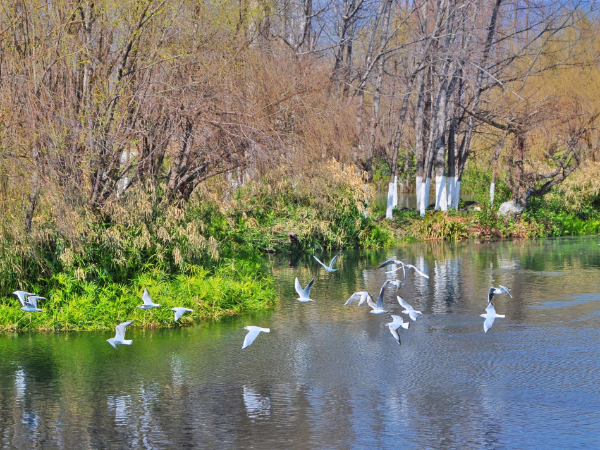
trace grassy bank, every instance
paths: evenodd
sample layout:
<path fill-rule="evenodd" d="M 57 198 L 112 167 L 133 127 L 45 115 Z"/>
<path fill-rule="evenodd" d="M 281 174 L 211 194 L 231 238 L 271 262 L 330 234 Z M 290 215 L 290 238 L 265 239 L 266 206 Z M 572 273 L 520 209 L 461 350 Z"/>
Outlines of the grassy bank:
<path fill-rule="evenodd" d="M 174 326 L 171 307 L 184 306 L 195 310 L 182 318 L 183 325 L 206 317 L 215 317 L 271 307 L 276 297 L 263 255 L 272 252 L 318 252 L 324 248 L 379 247 L 393 244 L 392 234 L 385 223 L 379 223 L 366 211 L 369 195 L 361 181 L 337 167 L 321 167 L 312 180 L 292 179 L 276 176 L 236 189 L 222 182 L 207 184 L 188 202 L 182 205 L 166 203 L 160 191 L 133 190 L 100 211 L 92 211 L 84 208 L 57 216 L 50 204 L 42 204 L 32 233 L 24 234 L 20 226 L 9 221 L 2 224 L 0 247 L 0 330 L 82 330 L 111 329 L 121 321 L 135 319 L 138 326 Z M 17 289 L 37 293 L 49 299 L 39 303 L 44 312 L 31 315 L 20 311 L 18 300 L 10 293 Z M 149 312 L 137 309 L 144 288 L 148 288 L 151 295 L 162 307 Z"/>
<path fill-rule="evenodd" d="M 428 211 L 423 219 L 414 211 L 395 211 L 393 220 L 386 220 L 384 211 L 375 206 L 372 187 L 366 187 L 353 172 L 333 163 L 316 168 L 312 179 L 276 174 L 234 189 L 227 180 L 219 180 L 202 185 L 186 204 L 168 203 L 160 190 L 133 189 L 99 211 L 84 208 L 56 211 L 51 200 L 40 204 L 31 233 L 24 233 L 16 215 L 0 224 L 0 330 L 84 330 L 111 329 L 121 321 L 135 319 L 138 326 L 161 327 L 174 326 L 171 307 L 184 306 L 195 310 L 181 319 L 184 326 L 199 320 L 272 307 L 276 300 L 271 275 L 263 257 L 266 253 L 319 253 L 324 249 L 391 247 L 418 240 L 441 240 L 515 238 L 533 238 L 550 236 L 596 234 L 600 233 L 600 208 L 596 193 L 582 199 L 582 190 L 558 191 L 540 199 L 532 199 L 522 215 L 515 218 L 500 217 L 496 207 L 510 195 L 507 185 L 498 182 L 496 205 L 489 205 L 485 175 L 471 173 L 464 187 L 474 193 L 478 204 L 446 213 Z M 49 298 L 39 304 L 44 312 L 31 315 L 20 311 L 18 300 L 10 293 L 18 289 L 34 292 Z M 137 308 L 144 288 L 148 288 L 152 296 L 162 307 L 149 312 Z"/>

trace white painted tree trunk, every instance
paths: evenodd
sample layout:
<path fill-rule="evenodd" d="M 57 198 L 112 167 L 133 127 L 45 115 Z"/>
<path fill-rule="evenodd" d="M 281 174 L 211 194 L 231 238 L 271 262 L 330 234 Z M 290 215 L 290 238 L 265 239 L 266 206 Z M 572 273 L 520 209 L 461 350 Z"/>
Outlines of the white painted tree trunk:
<path fill-rule="evenodd" d="M 416 179 L 416 208 L 419 212 L 420 210 L 421 198 L 422 178 L 423 177 L 417 176 Z"/>
<path fill-rule="evenodd" d="M 460 196 L 461 182 L 457 180 L 455 184 L 454 193 L 453 191 L 452 205 L 451 205 L 454 209 L 458 209 L 460 198 Z"/>
<path fill-rule="evenodd" d="M 448 209 L 447 193 L 446 178 L 445 176 L 436 176 L 436 197 L 435 210 L 441 209 L 443 211 L 447 211 Z"/>
<path fill-rule="evenodd" d="M 420 215 L 424 217 L 426 209 L 429 203 L 429 193 L 430 189 L 431 179 L 428 177 L 425 182 L 426 183 L 422 183 L 421 201 L 420 210 Z"/>
<path fill-rule="evenodd" d="M 495 190 L 495 183 L 491 183 L 490 186 L 490 205 L 493 206 Z"/>
<path fill-rule="evenodd" d="M 389 183 L 387 199 L 386 218 L 387 219 L 392 219 L 393 214 L 393 210 L 394 204 L 393 206 L 394 193 L 393 195 L 394 187 L 394 183 Z"/>
<path fill-rule="evenodd" d="M 396 208 L 398 204 L 398 178 L 397 174 L 394 178 L 394 182 L 393 199 L 393 207 Z"/>
<path fill-rule="evenodd" d="M 454 208 L 454 202 L 453 202 L 455 190 L 456 190 L 456 177 L 448 177 L 447 180 L 447 189 L 448 193 L 447 198 L 447 204 L 449 208 Z"/>

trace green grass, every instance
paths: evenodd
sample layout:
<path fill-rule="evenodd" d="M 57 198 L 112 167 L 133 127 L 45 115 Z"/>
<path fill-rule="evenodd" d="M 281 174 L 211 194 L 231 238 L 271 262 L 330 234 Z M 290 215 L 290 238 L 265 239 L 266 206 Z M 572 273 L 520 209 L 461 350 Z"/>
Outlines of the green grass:
<path fill-rule="evenodd" d="M 200 267 L 190 267 L 187 272 L 173 276 L 157 270 L 141 273 L 128 284 L 107 282 L 102 285 L 92 282 L 78 280 L 71 275 L 59 274 L 52 279 L 52 288 L 46 292 L 39 292 L 49 299 L 40 301 L 39 306 L 44 312 L 27 313 L 20 310 L 20 305 L 16 297 L 4 300 L 0 305 L 0 331 L 39 330 L 67 331 L 72 330 L 105 330 L 114 328 L 118 323 L 134 319 L 137 326 L 156 327 L 180 326 L 193 323 L 204 318 L 213 318 L 267 308 L 274 304 L 276 297 L 271 278 L 259 272 L 247 269 L 239 271 L 230 265 L 224 265 L 213 274 Z M 144 288 L 148 288 L 153 300 L 162 306 L 148 311 L 136 307 L 142 303 L 141 298 Z M 187 313 L 175 324 L 174 314 L 169 308 L 181 306 L 193 309 L 194 313 Z"/>

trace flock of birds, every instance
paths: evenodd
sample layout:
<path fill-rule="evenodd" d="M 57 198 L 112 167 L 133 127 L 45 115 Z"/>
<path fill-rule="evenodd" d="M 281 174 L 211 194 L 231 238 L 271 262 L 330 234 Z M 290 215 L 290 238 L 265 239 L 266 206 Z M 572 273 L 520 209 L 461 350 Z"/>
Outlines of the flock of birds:
<path fill-rule="evenodd" d="M 406 284 L 399 280 L 386 280 L 381 288 L 375 303 L 371 294 L 366 291 L 354 292 L 343 305 L 347 306 L 357 301 L 359 306 L 366 302 L 371 309 L 371 314 L 380 314 L 389 313 L 384 308 L 383 303 L 385 290 L 388 285 L 398 288 Z M 483 326 L 485 334 L 491 328 L 496 318 L 504 318 L 505 316 L 496 313 L 492 300 L 493 296 L 506 293 L 512 298 L 511 290 L 505 286 L 499 285 L 499 287 L 491 287 L 488 292 L 488 304 L 485 314 L 479 315 L 485 318 Z M 385 273 L 389 274 L 402 270 L 404 279 L 406 276 L 406 269 L 412 269 L 418 275 L 428 279 L 428 275 L 414 266 L 395 259 L 391 259 L 384 262 L 377 267 L 379 269 L 393 264 L 399 267 Z M 401 341 L 398 331 L 401 328 L 408 330 L 411 322 L 405 322 L 401 316 L 391 314 L 392 322 L 385 324 L 396 341 L 401 345 Z M 298 294 L 298 301 L 304 303 L 315 301 L 310 298 L 310 291 L 315 280 L 314 276 L 304 289 L 298 278 L 295 278 L 295 289 Z M 261 331 L 270 333 L 270 329 L 253 326 L 244 327 L 248 332 L 243 344 L 242 349 L 246 348 L 252 344 Z M 402 313 L 409 316 L 412 321 L 416 321 L 423 312 L 415 310 L 403 297 L 397 296 L 398 303 L 403 308 Z M 337 271 L 332 267 L 340 253 L 334 256 L 329 265 L 326 265 L 315 256 L 313 258 L 330 273 Z"/>
<path fill-rule="evenodd" d="M 357 301 L 359 306 L 366 302 L 371 309 L 371 314 L 382 314 L 390 312 L 384 309 L 383 304 L 385 289 L 389 284 L 397 289 L 406 284 L 399 280 L 386 280 L 381 288 L 376 303 L 367 291 L 354 292 L 343 305 L 347 306 Z M 494 295 L 508 294 L 512 298 L 511 290 L 505 286 L 499 285 L 499 287 L 490 287 L 488 294 L 488 305 L 481 317 L 485 318 L 483 326 L 485 334 L 491 328 L 496 318 L 505 318 L 505 315 L 497 314 L 492 301 Z M 37 301 L 47 298 L 23 291 L 16 291 L 12 293 L 17 296 L 22 305 L 21 310 L 28 312 L 41 312 L 37 305 Z M 107 340 L 110 345 L 116 349 L 118 345 L 132 345 L 132 340 L 125 340 L 126 329 L 135 321 L 131 320 L 117 325 L 115 329 L 115 337 Z M 428 279 L 428 275 L 411 264 L 406 264 L 399 260 L 391 259 L 380 264 L 377 268 L 382 268 L 393 264 L 399 267 L 385 273 L 389 274 L 402 270 L 404 278 L 406 278 L 406 269 L 412 269 L 418 275 Z M 405 322 L 401 316 L 391 314 L 392 322 L 385 324 L 396 341 L 401 345 L 401 340 L 397 330 L 401 328 L 408 330 L 410 326 L 410 322 Z M 270 329 L 256 326 L 247 326 L 243 328 L 248 331 L 243 342 L 242 349 L 249 347 L 261 332 L 270 333 Z M 313 302 L 310 296 L 310 290 L 315 280 L 314 276 L 306 287 L 302 288 L 299 280 L 295 277 L 295 289 L 299 296 L 297 300 L 302 303 Z M 402 313 L 409 316 L 412 321 L 416 321 L 421 312 L 416 310 L 401 297 L 397 296 L 398 303 L 403 308 Z M 146 287 L 142 296 L 143 304 L 136 307 L 147 310 L 159 307 L 152 299 Z M 335 255 L 328 266 L 323 263 L 316 256 L 312 257 L 331 274 L 337 270 L 332 267 L 341 252 Z M 185 307 L 173 307 L 175 323 L 187 312 L 193 312 L 193 310 Z"/>

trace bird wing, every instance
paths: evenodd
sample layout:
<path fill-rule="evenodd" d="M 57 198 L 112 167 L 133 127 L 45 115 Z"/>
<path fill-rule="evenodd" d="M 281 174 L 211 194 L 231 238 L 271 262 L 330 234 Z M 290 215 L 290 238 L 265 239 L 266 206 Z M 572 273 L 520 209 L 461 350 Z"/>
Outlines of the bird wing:
<path fill-rule="evenodd" d="M 345 303 L 344 306 L 348 306 L 349 305 L 355 301 L 362 298 L 364 294 L 363 292 L 356 292 L 352 294 Z"/>
<path fill-rule="evenodd" d="M 358 306 L 360 306 L 364 303 L 369 299 L 371 299 L 372 302 L 372 296 L 367 292 L 363 292 L 361 296 L 361 298 L 358 304 Z"/>
<path fill-rule="evenodd" d="M 390 259 L 392 260 L 388 260 L 376 267 L 378 268 L 378 269 L 386 266 L 392 264 L 396 264 L 396 260 Z"/>
<path fill-rule="evenodd" d="M 15 291 L 13 294 L 17 296 L 19 300 L 23 307 L 27 305 L 25 305 L 26 301 L 26 296 L 29 293 L 22 291 Z M 33 295 L 34 294 L 30 294 L 28 295 Z"/>
<path fill-rule="evenodd" d="M 386 280 L 382 286 L 378 297 L 376 305 L 378 309 L 383 309 L 383 300 L 385 289 L 390 280 Z"/>
<path fill-rule="evenodd" d="M 495 316 L 496 314 L 495 308 L 494 307 L 492 303 L 489 303 L 487 307 L 486 306 L 486 311 L 487 315 L 491 315 Z"/>
<path fill-rule="evenodd" d="M 297 277 L 295 279 L 295 289 L 301 299 L 304 293 L 304 292 L 299 281 Z"/>
<path fill-rule="evenodd" d="M 495 316 L 488 316 L 485 320 L 483 326 L 484 332 L 487 333 L 487 332 L 492 326 L 495 320 Z"/>
<path fill-rule="evenodd" d="M 420 270 L 416 267 L 412 265 L 408 264 L 407 263 L 406 267 L 412 269 L 418 274 L 428 279 L 429 279 L 429 276 Z"/>
<path fill-rule="evenodd" d="M 176 308 L 172 309 L 175 311 L 174 321 L 178 321 L 183 315 L 186 311 L 186 309 L 184 308 Z"/>
<path fill-rule="evenodd" d="M 115 338 L 119 338 L 124 339 L 126 330 L 127 327 L 131 325 L 134 321 L 135 320 L 131 320 L 120 324 L 115 328 L 116 333 Z"/>
<path fill-rule="evenodd" d="M 414 311 L 413 307 L 406 302 L 402 297 L 398 296 L 397 295 L 397 299 L 401 307 L 402 307 L 408 311 Z"/>
<path fill-rule="evenodd" d="M 512 295 L 509 288 L 505 286 L 499 285 L 500 288 L 505 292 L 512 298 L 514 297 Z"/>
<path fill-rule="evenodd" d="M 369 295 L 366 300 L 368 305 L 369 306 L 373 309 L 376 309 L 377 307 L 377 306 L 373 301 L 371 296 Z"/>
<path fill-rule="evenodd" d="M 389 326 L 389 328 L 390 332 L 399 345 L 401 345 L 401 341 L 399 335 L 397 331 L 397 328 L 392 327 L 394 326 Z"/>
<path fill-rule="evenodd" d="M 492 304 L 491 303 L 492 299 L 494 295 L 495 289 L 496 288 L 492 287 L 489 289 L 488 296 L 488 303 Z"/>
<path fill-rule="evenodd" d="M 330 269 L 334 268 L 333 267 L 333 263 L 334 264 L 337 258 L 341 253 L 341 251 L 337 253 L 333 258 L 330 263 L 329 268 Z"/>
<path fill-rule="evenodd" d="M 37 307 L 37 301 L 40 300 L 45 300 L 46 298 L 40 296 L 32 295 L 27 298 L 27 302 L 28 302 L 34 306 L 36 309 Z"/>
<path fill-rule="evenodd" d="M 248 331 L 248 333 L 245 338 L 243 344 L 242 349 L 244 349 L 251 345 L 254 341 L 258 335 L 260 333 L 261 329 L 257 327 L 251 327 Z"/>
<path fill-rule="evenodd" d="M 313 277 L 304 290 L 304 298 L 310 299 L 310 292 L 313 282 L 314 284 L 315 278 Z"/>
<path fill-rule="evenodd" d="M 329 268 L 326 265 L 315 256 L 313 254 L 313 257 L 319 264 L 325 268 Z"/>
<path fill-rule="evenodd" d="M 148 305 L 150 305 L 154 304 L 154 303 L 148 292 L 147 288 L 145 288 L 142 298 L 143 302 L 143 304 Z"/>

